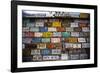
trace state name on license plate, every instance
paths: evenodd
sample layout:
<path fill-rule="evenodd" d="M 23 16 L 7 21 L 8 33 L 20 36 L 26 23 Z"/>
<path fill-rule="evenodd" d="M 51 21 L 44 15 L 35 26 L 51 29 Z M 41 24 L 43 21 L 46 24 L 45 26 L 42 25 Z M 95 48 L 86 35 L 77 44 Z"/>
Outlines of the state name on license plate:
<path fill-rule="evenodd" d="M 51 43 L 58 43 L 62 40 L 60 38 L 51 38 Z"/>

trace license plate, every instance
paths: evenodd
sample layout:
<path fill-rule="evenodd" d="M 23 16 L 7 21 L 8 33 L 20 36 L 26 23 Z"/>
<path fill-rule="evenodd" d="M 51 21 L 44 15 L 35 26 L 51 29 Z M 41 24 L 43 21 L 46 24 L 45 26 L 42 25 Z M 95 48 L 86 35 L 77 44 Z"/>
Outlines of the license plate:
<path fill-rule="evenodd" d="M 31 55 L 39 55 L 40 54 L 40 50 L 31 50 Z"/>
<path fill-rule="evenodd" d="M 71 43 L 65 43 L 64 47 L 67 48 L 73 48 L 73 44 Z"/>
<path fill-rule="evenodd" d="M 32 38 L 32 43 L 37 43 L 41 42 L 41 39 L 43 38 Z"/>
<path fill-rule="evenodd" d="M 82 43 L 82 48 L 90 48 L 90 43 Z"/>
<path fill-rule="evenodd" d="M 66 30 L 67 31 L 71 32 L 74 31 L 72 27 L 67 27 Z"/>
<path fill-rule="evenodd" d="M 71 36 L 74 37 L 79 37 L 79 32 L 71 32 Z"/>
<path fill-rule="evenodd" d="M 52 54 L 61 54 L 61 49 L 52 49 Z"/>
<path fill-rule="evenodd" d="M 51 38 L 51 43 L 60 43 L 61 41 L 61 39 L 59 38 Z"/>
<path fill-rule="evenodd" d="M 73 48 L 81 48 L 81 44 L 73 44 Z"/>
<path fill-rule="evenodd" d="M 34 32 L 34 37 L 42 37 L 42 33 L 38 32 Z"/>
<path fill-rule="evenodd" d="M 46 48 L 46 44 L 44 43 L 39 43 L 41 44 L 37 44 L 37 48 L 40 49 L 45 49 Z"/>
<path fill-rule="evenodd" d="M 74 43 L 77 42 L 78 39 L 76 38 L 68 38 L 68 40 L 70 43 Z"/>
<path fill-rule="evenodd" d="M 78 60 L 80 58 L 79 55 L 80 54 L 70 54 L 70 59 L 73 60 Z"/>
<path fill-rule="evenodd" d="M 32 32 L 39 32 L 39 28 L 35 27 L 31 27 L 30 30 Z"/>
<path fill-rule="evenodd" d="M 57 31 L 59 32 L 63 32 L 67 30 L 63 27 L 57 27 Z"/>
<path fill-rule="evenodd" d="M 41 49 L 41 54 L 44 55 L 48 55 L 52 52 L 48 49 L 43 49 L 42 51 Z"/>
<path fill-rule="evenodd" d="M 78 38 L 78 42 L 86 42 L 86 39 L 84 38 Z"/>
<path fill-rule="evenodd" d="M 82 29 L 79 27 L 75 27 L 74 30 L 76 32 L 81 32 Z"/>
<path fill-rule="evenodd" d="M 52 27 L 61 27 L 61 22 L 57 21 L 55 21 L 52 23 Z"/>
<path fill-rule="evenodd" d="M 81 23 L 80 22 L 79 27 L 86 27 L 88 25 L 85 23 Z"/>
<path fill-rule="evenodd" d="M 47 32 L 48 30 L 48 28 L 46 27 L 40 27 L 39 30 L 41 32 Z"/>
<path fill-rule="evenodd" d="M 40 55 L 34 55 L 33 57 L 33 61 L 42 61 L 42 56 Z"/>
<path fill-rule="evenodd" d="M 43 56 L 43 60 L 59 60 L 61 58 L 57 55 L 58 56 L 54 55 L 52 56 Z"/>
<path fill-rule="evenodd" d="M 43 37 L 52 37 L 52 32 L 43 32 Z"/>
<path fill-rule="evenodd" d="M 47 46 L 48 49 L 53 49 L 55 45 L 52 43 L 48 43 Z"/>
<path fill-rule="evenodd" d="M 42 38 L 42 42 L 50 43 L 48 42 L 50 42 L 50 38 Z"/>
<path fill-rule="evenodd" d="M 69 58 L 68 54 L 61 54 L 61 60 L 68 60 L 69 59 L 68 56 Z"/>
<path fill-rule="evenodd" d="M 70 37 L 70 32 L 62 32 L 62 37 Z"/>
<path fill-rule="evenodd" d="M 57 29 L 53 27 L 48 27 L 48 31 L 52 32 L 53 30 L 53 32 L 56 31 L 57 31 Z"/>
<path fill-rule="evenodd" d="M 32 38 L 23 38 L 22 41 L 22 43 L 27 43 L 25 44 L 30 43 L 32 42 Z"/>
<path fill-rule="evenodd" d="M 61 32 L 53 32 L 53 35 L 51 36 L 56 37 L 61 37 Z"/>
<path fill-rule="evenodd" d="M 36 22 L 35 26 L 38 27 L 44 27 L 44 22 Z"/>
<path fill-rule="evenodd" d="M 29 27 L 22 27 L 22 31 L 25 32 L 29 32 Z"/>
<path fill-rule="evenodd" d="M 25 44 L 25 48 L 34 49 L 38 48 L 37 47 L 37 45 L 35 44 Z"/>
<path fill-rule="evenodd" d="M 89 27 L 82 27 L 82 31 L 85 32 L 89 32 L 90 31 Z"/>
<path fill-rule="evenodd" d="M 69 23 L 71 24 L 71 27 L 78 27 L 78 23 L 74 22 Z"/>

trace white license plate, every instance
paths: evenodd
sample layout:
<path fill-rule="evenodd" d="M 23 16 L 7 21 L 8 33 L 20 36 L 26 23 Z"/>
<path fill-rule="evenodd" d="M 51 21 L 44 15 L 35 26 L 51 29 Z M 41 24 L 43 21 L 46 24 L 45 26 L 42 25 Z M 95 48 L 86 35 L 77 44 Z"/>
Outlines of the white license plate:
<path fill-rule="evenodd" d="M 73 31 L 73 27 L 68 27 L 67 26 L 66 31 L 72 32 Z"/>
<path fill-rule="evenodd" d="M 90 31 L 89 27 L 82 27 L 82 31 L 85 32 L 89 32 Z"/>
<path fill-rule="evenodd" d="M 71 32 L 71 36 L 74 37 L 79 37 L 79 32 Z"/>
<path fill-rule="evenodd" d="M 31 55 L 36 55 L 40 54 L 40 50 L 31 50 Z"/>
<path fill-rule="evenodd" d="M 61 54 L 61 60 L 68 60 L 68 54 Z"/>
<path fill-rule="evenodd" d="M 58 43 L 62 40 L 59 38 L 51 38 L 51 42 L 54 43 Z"/>
<path fill-rule="evenodd" d="M 52 27 L 48 27 L 48 31 L 57 31 L 56 28 Z"/>
<path fill-rule="evenodd" d="M 33 27 L 29 29 L 31 30 L 29 31 L 34 32 L 39 32 L 39 28 L 35 27 Z"/>
<path fill-rule="evenodd" d="M 86 39 L 84 38 L 78 38 L 78 42 L 86 42 Z"/>
<path fill-rule="evenodd" d="M 34 35 L 34 37 L 42 37 L 42 33 L 39 32 L 35 32 Z"/>
<path fill-rule="evenodd" d="M 71 25 L 71 27 L 78 27 L 78 23 L 74 22 L 70 23 Z"/>
<path fill-rule="evenodd" d="M 53 49 L 52 52 L 52 54 L 61 54 L 61 49 Z"/>

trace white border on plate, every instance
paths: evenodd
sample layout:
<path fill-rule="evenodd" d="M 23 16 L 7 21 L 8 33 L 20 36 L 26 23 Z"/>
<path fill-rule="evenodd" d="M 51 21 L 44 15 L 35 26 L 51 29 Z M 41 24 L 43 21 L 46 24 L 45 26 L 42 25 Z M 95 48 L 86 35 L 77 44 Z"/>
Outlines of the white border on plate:
<path fill-rule="evenodd" d="M 94 62 L 94 10 L 92 9 L 84 9 L 70 8 L 66 8 L 54 7 L 50 7 L 36 6 L 28 6 L 18 5 L 17 14 L 18 12 L 17 17 L 18 22 L 16 27 L 19 27 L 17 29 L 18 33 L 17 38 L 18 42 L 17 43 L 18 48 L 17 49 L 17 58 L 18 56 L 17 63 L 17 67 L 19 68 L 34 67 L 38 67 L 49 66 L 53 66 L 68 65 L 77 65 L 81 64 L 79 65 L 84 64 L 93 64 Z M 79 12 L 90 13 L 90 59 L 86 60 L 75 60 L 61 61 L 53 61 L 39 62 L 24 62 L 23 64 L 22 59 L 22 10 L 40 10 L 44 11 L 42 10 L 47 11 L 57 11 L 72 12 Z"/>

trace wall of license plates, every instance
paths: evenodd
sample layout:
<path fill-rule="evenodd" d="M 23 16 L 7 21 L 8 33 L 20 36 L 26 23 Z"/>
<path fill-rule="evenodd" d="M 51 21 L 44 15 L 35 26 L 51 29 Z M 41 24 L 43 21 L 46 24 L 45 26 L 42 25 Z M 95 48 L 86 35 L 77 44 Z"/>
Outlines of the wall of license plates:
<path fill-rule="evenodd" d="M 23 62 L 35 62 L 46 61 L 50 61 L 65 60 L 63 61 L 72 60 L 80 60 L 89 59 L 90 57 L 90 15 L 87 13 L 69 12 L 56 12 L 50 11 L 46 12 L 40 11 L 33 11 L 23 10 L 22 14 L 23 16 L 22 21 L 23 19 L 22 28 L 22 57 Z"/>

